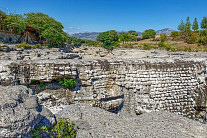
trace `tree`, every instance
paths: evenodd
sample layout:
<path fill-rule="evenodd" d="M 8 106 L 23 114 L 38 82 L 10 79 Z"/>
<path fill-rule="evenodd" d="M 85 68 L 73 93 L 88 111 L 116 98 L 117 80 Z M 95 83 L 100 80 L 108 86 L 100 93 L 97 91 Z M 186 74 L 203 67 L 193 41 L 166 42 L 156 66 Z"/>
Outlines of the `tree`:
<path fill-rule="evenodd" d="M 119 40 L 123 42 L 123 45 L 126 41 L 127 42 L 131 40 L 131 35 L 128 33 L 123 32 L 119 34 Z"/>
<path fill-rule="evenodd" d="M 178 27 L 179 32 L 180 31 L 184 31 L 185 29 L 185 25 L 182 19 L 181 22 L 179 26 Z"/>
<path fill-rule="evenodd" d="M 151 29 L 147 29 L 149 30 L 145 30 L 142 34 L 143 39 L 155 38 L 156 33 L 155 30 Z"/>
<path fill-rule="evenodd" d="M 194 31 L 197 31 L 199 28 L 197 20 L 197 18 L 195 18 L 193 23 L 192 28 Z"/>
<path fill-rule="evenodd" d="M 0 24 L 3 24 L 4 18 L 6 17 L 6 13 L 0 10 Z"/>
<path fill-rule="evenodd" d="M 138 33 L 135 31 L 131 30 L 127 32 L 130 34 L 136 36 L 138 36 Z"/>
<path fill-rule="evenodd" d="M 185 25 L 185 31 L 187 31 L 191 30 L 191 26 L 190 19 L 191 18 L 187 17 Z"/>
<path fill-rule="evenodd" d="M 203 17 L 203 19 L 201 23 L 201 28 L 207 30 L 207 17 Z"/>
<path fill-rule="evenodd" d="M 19 14 L 9 14 L 8 16 L 7 14 L 5 21 L 7 22 L 6 26 L 7 24 L 7 27 L 13 29 L 11 30 L 15 30 L 15 33 L 24 32 L 26 28 L 26 24 L 25 24 L 23 16 Z"/>
<path fill-rule="evenodd" d="M 63 27 L 62 23 L 61 23 L 57 21 L 53 18 L 43 13 L 28 13 L 24 15 L 26 16 L 25 20 L 25 24 L 26 22 L 27 26 L 30 26 L 38 30 L 40 34 L 40 38 L 43 37 L 49 40 L 50 44 L 52 44 L 56 43 L 56 44 L 61 42 L 61 43 L 66 41 L 68 36 L 63 30 L 64 27 Z"/>
<path fill-rule="evenodd" d="M 112 50 L 114 46 L 118 41 L 118 37 L 119 39 L 117 32 L 115 30 L 111 30 L 111 31 L 104 32 L 99 34 L 97 37 L 97 41 L 101 42 L 102 44 L 103 42 L 102 47 L 103 47 L 107 49 Z"/>

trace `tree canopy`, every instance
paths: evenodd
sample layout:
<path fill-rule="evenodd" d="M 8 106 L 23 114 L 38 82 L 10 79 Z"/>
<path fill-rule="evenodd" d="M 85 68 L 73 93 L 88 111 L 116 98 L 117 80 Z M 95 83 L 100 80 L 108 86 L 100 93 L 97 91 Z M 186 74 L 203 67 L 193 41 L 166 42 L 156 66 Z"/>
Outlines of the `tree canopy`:
<path fill-rule="evenodd" d="M 103 42 L 102 46 L 107 49 L 113 49 L 114 45 L 116 45 L 117 41 L 118 43 L 119 38 L 117 32 L 115 30 L 111 30 L 111 31 L 104 32 L 99 34 L 97 37 L 97 41 L 101 42 L 102 44 Z"/>
<path fill-rule="evenodd" d="M 203 19 L 201 23 L 201 27 L 202 29 L 206 29 L 207 31 L 207 17 L 203 17 Z"/>
<path fill-rule="evenodd" d="M 15 30 L 16 33 L 23 32 L 24 32 L 26 28 L 26 24 L 25 24 L 23 16 L 19 14 L 9 14 L 8 16 L 7 14 L 5 21 L 7 22 L 6 26 L 7 24 L 7 27 L 12 29 Z"/>
<path fill-rule="evenodd" d="M 66 41 L 67 33 L 64 32 L 63 29 L 64 28 L 62 24 L 54 19 L 55 18 L 50 17 L 47 15 L 43 13 L 29 13 L 25 14 L 25 22 L 27 26 L 30 26 L 36 29 L 40 32 L 40 37 L 43 37 L 47 39 L 52 43 L 55 43 L 62 42 Z"/>
<path fill-rule="evenodd" d="M 136 36 L 138 36 L 138 33 L 136 31 L 132 30 L 128 31 L 129 34 Z"/>
<path fill-rule="evenodd" d="M 179 26 L 178 27 L 179 32 L 180 31 L 184 31 L 185 29 L 185 25 L 182 19 L 181 22 Z"/>
<path fill-rule="evenodd" d="M 197 31 L 199 28 L 197 20 L 197 18 L 195 18 L 193 23 L 192 28 L 194 31 Z"/>
<path fill-rule="evenodd" d="M 190 19 L 191 18 L 187 17 L 185 25 L 185 31 L 187 31 L 191 30 L 191 24 Z"/>
<path fill-rule="evenodd" d="M 127 42 L 131 40 L 131 35 L 128 33 L 123 32 L 119 34 L 119 40 L 123 42 L 123 43 L 126 42 Z"/>
<path fill-rule="evenodd" d="M 156 33 L 155 30 L 151 29 L 147 29 L 149 30 L 145 30 L 142 34 L 143 39 L 155 38 Z"/>

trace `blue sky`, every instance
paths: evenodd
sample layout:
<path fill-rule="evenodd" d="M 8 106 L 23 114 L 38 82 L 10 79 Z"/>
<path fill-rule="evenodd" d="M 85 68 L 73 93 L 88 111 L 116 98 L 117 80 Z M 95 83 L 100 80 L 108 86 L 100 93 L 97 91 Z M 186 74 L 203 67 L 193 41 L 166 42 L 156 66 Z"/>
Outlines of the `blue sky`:
<path fill-rule="evenodd" d="M 126 31 L 130 30 L 143 31 L 146 29 L 153 29 L 157 30 L 165 28 L 171 28 L 176 30 L 179 23 L 180 23 L 181 19 L 185 20 L 187 16 L 190 16 L 191 23 L 196 16 L 199 22 L 202 20 L 203 16 L 207 16 L 207 12 L 206 8 L 207 4 L 207 0 L 0 0 L 0 9 L 7 12 L 17 13 L 21 14 L 29 12 L 41 12 L 45 13 L 59 21 L 62 22 L 66 30 L 71 33 L 82 32 L 100 32 L 107 31 L 113 29 L 120 31 Z"/>

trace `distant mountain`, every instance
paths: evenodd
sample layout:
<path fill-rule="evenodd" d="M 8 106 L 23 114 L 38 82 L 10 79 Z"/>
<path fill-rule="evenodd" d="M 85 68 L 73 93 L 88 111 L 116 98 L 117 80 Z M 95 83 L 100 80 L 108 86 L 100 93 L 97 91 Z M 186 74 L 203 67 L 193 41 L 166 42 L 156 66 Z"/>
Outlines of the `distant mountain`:
<path fill-rule="evenodd" d="M 166 35 L 171 34 L 171 32 L 175 31 L 175 30 L 168 28 L 167 28 L 160 30 L 156 31 L 156 34 L 168 34 Z"/>
<path fill-rule="evenodd" d="M 99 33 L 102 33 L 100 32 L 86 32 L 82 33 L 76 33 L 69 36 L 72 36 L 77 37 L 77 38 L 89 40 L 94 40 L 92 41 L 96 40 L 97 37 Z M 175 31 L 175 30 L 168 28 L 167 28 L 160 30 L 156 31 L 156 34 L 171 34 L 171 32 Z M 137 32 L 140 37 L 142 34 L 142 32 Z M 120 33 L 122 32 L 117 32 Z"/>
<path fill-rule="evenodd" d="M 96 40 L 96 38 L 100 32 L 86 32 L 82 33 L 76 33 L 69 36 L 74 36 L 81 39 L 92 40 Z"/>
<path fill-rule="evenodd" d="M 76 37 L 80 39 L 93 40 L 93 41 L 96 40 L 97 37 L 99 33 L 102 33 L 100 32 L 86 32 L 82 33 L 77 33 L 69 35 L 72 36 Z M 140 37 L 142 34 L 142 32 L 137 32 Z M 117 32 L 120 33 L 122 32 Z"/>

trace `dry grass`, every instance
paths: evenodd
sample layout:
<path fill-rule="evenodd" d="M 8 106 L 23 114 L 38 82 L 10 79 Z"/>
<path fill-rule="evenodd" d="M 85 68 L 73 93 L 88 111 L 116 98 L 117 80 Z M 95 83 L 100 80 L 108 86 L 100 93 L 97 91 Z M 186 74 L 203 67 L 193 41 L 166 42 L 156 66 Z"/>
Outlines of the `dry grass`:
<path fill-rule="evenodd" d="M 176 51 L 190 51 L 188 52 L 195 51 L 206 51 L 207 49 L 207 47 L 205 46 L 199 46 L 196 44 L 189 44 L 183 41 L 172 40 L 174 39 L 169 35 L 167 35 L 167 41 L 164 43 L 171 46 L 172 47 L 176 49 Z M 134 42 L 126 42 L 123 46 L 123 43 L 120 43 L 121 46 L 132 48 L 141 47 L 144 45 L 142 44 L 148 44 L 154 48 L 154 47 L 158 47 L 157 44 L 159 43 L 160 35 L 156 35 L 155 39 L 146 39 Z"/>

